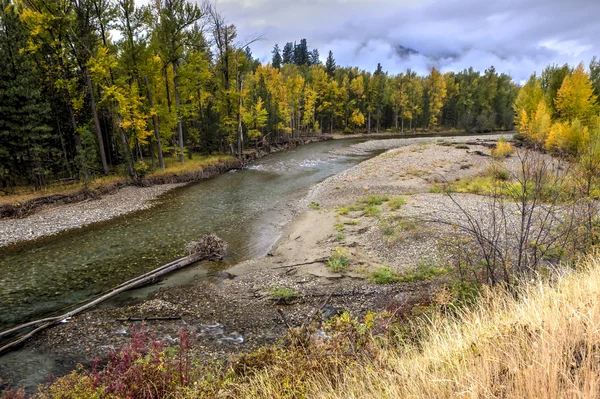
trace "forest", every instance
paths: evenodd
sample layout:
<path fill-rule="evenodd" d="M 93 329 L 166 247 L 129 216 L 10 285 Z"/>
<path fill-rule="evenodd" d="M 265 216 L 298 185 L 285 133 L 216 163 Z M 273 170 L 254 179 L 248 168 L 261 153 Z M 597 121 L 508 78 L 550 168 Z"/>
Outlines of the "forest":
<path fill-rule="evenodd" d="M 409 69 L 397 75 L 387 74 L 379 63 L 372 72 L 337 65 L 331 50 L 323 63 L 318 49 L 309 50 L 307 39 L 274 47 L 272 61 L 265 64 L 254 58 L 250 48 L 260 37 L 245 43 L 238 38 L 236 28 L 208 2 L 200 4 L 187 0 L 155 0 L 146 6 L 136 6 L 134 0 L 0 0 L 0 180 L 4 191 L 10 192 L 17 186 L 33 186 L 36 190 L 56 181 L 87 180 L 93 177 L 113 174 L 137 178 L 153 170 L 164 169 L 166 158 L 183 163 L 197 154 L 229 154 L 237 156 L 264 143 L 335 132 L 397 132 L 451 129 L 479 132 L 513 129 L 514 107 L 520 88 L 509 76 L 491 67 L 482 73 L 469 68 L 463 71 L 442 73 L 434 67 L 424 77 Z M 550 84 L 555 91 L 558 74 Z"/>

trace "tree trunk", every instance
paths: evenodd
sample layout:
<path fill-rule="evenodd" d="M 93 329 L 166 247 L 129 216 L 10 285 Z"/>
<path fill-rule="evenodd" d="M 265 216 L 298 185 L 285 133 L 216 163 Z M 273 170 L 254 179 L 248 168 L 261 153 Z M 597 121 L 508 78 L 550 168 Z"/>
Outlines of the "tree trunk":
<path fill-rule="evenodd" d="M 108 167 L 104 145 L 104 142 L 100 125 L 97 112 L 94 92 L 89 70 L 86 68 L 84 72 L 90 96 L 90 105 L 94 122 L 96 133 L 98 140 L 101 160 L 104 174 L 108 175 L 109 172 Z"/>
<path fill-rule="evenodd" d="M 155 136 L 157 143 L 157 150 L 160 167 L 163 170 L 165 170 L 165 165 L 162 151 L 162 147 L 159 128 L 157 116 L 154 112 L 152 118 L 154 128 Z M 152 94 L 150 90 L 147 76 L 144 76 L 145 85 L 146 85 L 148 99 L 150 107 L 153 108 L 153 101 Z"/>
<path fill-rule="evenodd" d="M 83 153 L 83 149 L 80 136 L 77 130 L 77 126 L 74 111 L 72 107 L 73 106 L 69 106 L 69 110 L 73 129 L 77 152 L 80 157 L 81 166 L 85 181 L 89 179 L 89 175 L 85 161 Z"/>
<path fill-rule="evenodd" d="M 72 177 L 71 169 L 69 163 L 68 155 L 66 147 L 63 139 L 62 132 L 58 118 L 57 119 L 57 129 L 61 146 L 63 154 L 65 161 L 65 166 L 68 172 L 70 178 L 71 177 Z"/>
<path fill-rule="evenodd" d="M 179 161 L 183 164 L 185 160 L 184 153 L 184 148 L 183 135 L 182 122 L 180 108 L 179 80 L 178 73 L 178 61 L 173 62 L 174 83 L 175 99 L 177 111 L 177 128 L 178 134 L 179 156 Z"/>
<path fill-rule="evenodd" d="M 241 158 L 243 149 L 243 137 L 242 114 L 241 110 L 242 108 L 242 96 L 241 94 L 243 90 L 243 78 L 241 77 L 237 79 L 240 81 L 239 87 L 239 91 L 240 95 L 239 94 L 238 113 L 238 126 L 237 139 L 238 151 L 237 156 Z"/>
<path fill-rule="evenodd" d="M 371 131 L 371 113 L 369 110 L 368 115 L 368 126 L 367 130 L 370 135 Z"/>

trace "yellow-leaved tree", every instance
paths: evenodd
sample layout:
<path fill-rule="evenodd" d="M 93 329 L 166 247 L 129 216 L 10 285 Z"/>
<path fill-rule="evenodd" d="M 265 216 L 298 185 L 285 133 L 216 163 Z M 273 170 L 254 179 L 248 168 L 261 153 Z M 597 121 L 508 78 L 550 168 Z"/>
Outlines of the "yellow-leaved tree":
<path fill-rule="evenodd" d="M 555 102 L 556 108 L 562 121 L 572 121 L 577 119 L 585 126 L 589 126 L 598 111 L 597 97 L 595 96 L 592 83 L 581 62 L 571 76 L 566 76 L 558 92 Z"/>

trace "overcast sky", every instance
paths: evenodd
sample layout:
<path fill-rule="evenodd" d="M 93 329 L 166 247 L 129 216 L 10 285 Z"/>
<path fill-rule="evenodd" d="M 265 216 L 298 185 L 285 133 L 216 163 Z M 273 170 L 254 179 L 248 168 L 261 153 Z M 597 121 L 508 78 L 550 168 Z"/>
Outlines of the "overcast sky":
<path fill-rule="evenodd" d="M 472 66 L 481 72 L 493 64 L 499 71 L 509 73 L 517 81 L 526 80 L 532 71 L 541 71 L 548 63 L 576 64 L 583 60 L 587 65 L 593 55 L 600 54 L 600 0 L 370 0 L 217 0 L 216 7 L 227 19 L 238 27 L 240 40 L 263 35 L 264 39 L 251 46 L 255 57 L 268 62 L 275 42 L 282 48 L 286 42 L 306 38 L 310 49 L 318 47 L 323 61 L 331 49 L 339 66 L 354 66 L 373 71 L 379 61 L 388 72 L 397 73 L 409 67 L 423 74 L 434 65 L 444 71 L 457 71 Z"/>

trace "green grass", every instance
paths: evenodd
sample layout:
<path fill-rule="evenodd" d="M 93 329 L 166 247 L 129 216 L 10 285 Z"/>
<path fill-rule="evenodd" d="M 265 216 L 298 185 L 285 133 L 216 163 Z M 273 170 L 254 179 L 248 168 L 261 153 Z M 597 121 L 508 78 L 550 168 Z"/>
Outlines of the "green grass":
<path fill-rule="evenodd" d="M 414 269 L 398 277 L 398 281 L 403 282 L 409 282 L 424 281 L 448 273 L 448 270 L 435 264 L 432 260 L 424 260 L 420 261 Z"/>
<path fill-rule="evenodd" d="M 359 222 L 355 220 L 352 220 L 344 222 L 345 225 L 349 225 L 354 226 L 359 225 Z"/>
<path fill-rule="evenodd" d="M 401 207 L 405 205 L 406 203 L 406 199 L 403 197 L 397 197 L 390 200 L 389 199 L 388 206 L 389 204 L 391 210 L 394 211 L 401 209 Z"/>
<path fill-rule="evenodd" d="M 394 272 L 388 267 L 382 266 L 377 270 L 372 273 L 370 277 L 373 282 L 377 284 L 390 284 L 398 281 L 398 279 Z"/>
<path fill-rule="evenodd" d="M 368 205 L 366 206 L 373 205 L 381 205 L 385 202 L 389 201 L 389 197 L 387 196 L 369 195 L 369 196 L 360 200 L 359 203 L 364 204 Z"/>
<path fill-rule="evenodd" d="M 331 271 L 335 273 L 339 273 L 345 271 L 350 264 L 350 260 L 343 249 L 344 248 L 338 247 L 332 253 L 329 259 L 326 264 Z"/>
<path fill-rule="evenodd" d="M 345 234 L 340 232 L 336 234 L 335 238 L 337 241 L 341 241 L 345 239 Z"/>
<path fill-rule="evenodd" d="M 376 205 L 368 205 L 364 207 L 363 211 L 363 215 L 365 216 L 372 217 L 376 217 L 380 215 L 382 213 L 381 212 L 380 208 Z"/>
<path fill-rule="evenodd" d="M 309 204 L 309 208 L 313 210 L 320 210 L 320 204 L 317 202 L 312 202 Z"/>
<path fill-rule="evenodd" d="M 347 207 L 337 207 L 336 210 L 338 215 L 347 215 L 350 211 L 351 210 Z"/>
<path fill-rule="evenodd" d="M 343 223 L 339 223 L 334 225 L 335 230 L 337 230 L 339 232 L 343 232 L 345 231 L 345 227 Z"/>
<path fill-rule="evenodd" d="M 295 298 L 297 295 L 296 291 L 293 290 L 289 288 L 283 287 L 273 287 L 269 289 L 269 293 L 273 299 L 284 302 L 287 302 Z"/>

